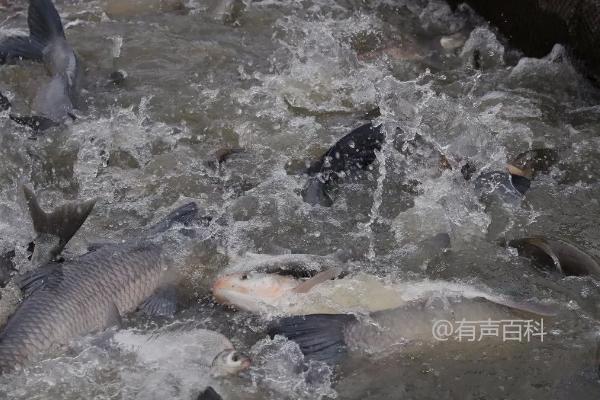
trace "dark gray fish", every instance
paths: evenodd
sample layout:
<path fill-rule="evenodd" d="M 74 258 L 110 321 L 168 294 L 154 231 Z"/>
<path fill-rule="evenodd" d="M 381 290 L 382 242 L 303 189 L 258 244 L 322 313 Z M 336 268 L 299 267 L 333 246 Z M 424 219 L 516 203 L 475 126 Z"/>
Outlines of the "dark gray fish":
<path fill-rule="evenodd" d="M 173 311 L 173 307 L 166 304 L 176 302 L 170 289 L 164 286 L 173 282 L 169 277 L 169 259 L 159 234 L 179 223 L 186 224 L 198 214 L 198 206 L 194 203 L 190 203 L 176 209 L 162 221 L 128 242 L 104 246 L 77 258 L 60 264 L 48 264 L 20 278 L 20 286 L 27 297 L 8 321 L 0 336 L 0 371 L 6 372 L 24 364 L 56 345 L 63 344 L 78 336 L 98 331 L 119 323 L 121 316 L 140 307 L 147 313 L 154 311 Z M 149 305 L 145 310 L 144 303 Z"/>
<path fill-rule="evenodd" d="M 333 201 L 328 192 L 329 187 L 345 175 L 352 174 L 368 168 L 376 159 L 376 151 L 380 150 L 385 139 L 385 135 L 381 127 L 368 123 L 355 129 L 335 143 L 317 162 L 313 162 L 306 171 L 311 176 L 302 191 L 303 200 L 312 205 L 332 206 Z"/>
<path fill-rule="evenodd" d="M 10 37 L 0 43 L 0 64 L 14 63 L 20 60 L 30 60 L 38 62 L 43 62 L 50 77 L 50 81 L 39 89 L 33 102 L 32 116 L 12 116 L 13 120 L 37 130 L 42 130 L 52 126 L 49 121 L 58 124 L 74 118 L 73 114 L 80 90 L 82 73 L 79 61 L 73 49 L 66 40 L 61 20 L 59 15 L 51 0 L 30 0 L 28 14 L 29 37 L 20 36 Z M 35 119 L 41 120 L 36 124 Z"/>
<path fill-rule="evenodd" d="M 562 274 L 579 276 L 586 275 L 590 275 L 600 280 L 600 265 L 589 255 L 572 244 L 564 240 L 552 239 L 541 237 L 531 237 L 512 240 L 507 244 L 517 249 L 521 255 L 535 260 L 538 264 L 555 269 Z"/>
<path fill-rule="evenodd" d="M 551 307 L 539 304 L 499 304 L 482 298 L 468 299 L 448 299 L 432 302 L 428 300 L 412 302 L 403 307 L 371 313 L 367 318 L 361 318 L 348 314 L 316 314 L 283 318 L 270 327 L 269 335 L 281 335 L 296 342 L 307 359 L 314 359 L 334 364 L 342 360 L 348 351 L 370 354 L 387 354 L 404 350 L 415 344 L 438 342 L 432 331 L 435 321 L 485 321 L 489 319 L 496 321 L 515 319 L 519 315 L 553 316 L 557 314 Z"/>

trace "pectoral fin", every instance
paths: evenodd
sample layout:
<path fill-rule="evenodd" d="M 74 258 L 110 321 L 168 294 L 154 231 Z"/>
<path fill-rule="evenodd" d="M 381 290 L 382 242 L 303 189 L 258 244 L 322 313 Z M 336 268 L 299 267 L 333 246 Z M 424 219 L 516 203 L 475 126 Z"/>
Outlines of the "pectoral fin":
<path fill-rule="evenodd" d="M 141 311 L 150 316 L 167 317 L 171 317 L 177 312 L 177 292 L 176 287 L 173 283 L 168 285 L 165 285 L 156 290 L 154 294 L 144 301 L 140 307 L 139 307 Z"/>
<path fill-rule="evenodd" d="M 106 321 L 105 330 L 114 326 L 118 327 L 118 328 L 122 326 L 122 320 L 117 306 L 113 303 L 112 303 L 108 312 Z"/>
<path fill-rule="evenodd" d="M 292 291 L 296 293 L 306 293 L 312 289 L 313 287 L 326 281 L 333 279 L 337 277 L 342 273 L 342 268 L 334 267 L 318 273 L 316 275 L 305 281 L 293 289 Z"/>

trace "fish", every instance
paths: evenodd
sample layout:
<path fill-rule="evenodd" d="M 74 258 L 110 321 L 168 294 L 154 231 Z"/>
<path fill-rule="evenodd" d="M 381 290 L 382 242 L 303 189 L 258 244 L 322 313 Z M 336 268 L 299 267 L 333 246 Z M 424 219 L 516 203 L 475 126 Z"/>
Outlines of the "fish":
<path fill-rule="evenodd" d="M 318 205 L 329 207 L 333 205 L 333 200 L 329 192 L 331 186 L 346 175 L 367 169 L 376 159 L 376 151 L 380 151 L 385 138 L 385 134 L 381 126 L 375 126 L 370 122 L 355 129 L 340 139 L 323 154 L 318 161 L 312 163 L 306 172 L 310 176 L 301 193 L 304 201 L 314 206 Z"/>
<path fill-rule="evenodd" d="M 143 363 L 167 370 L 169 366 L 182 365 L 189 363 L 196 364 L 209 370 L 212 377 L 220 377 L 237 374 L 251 366 L 250 358 L 236 350 L 228 338 L 217 332 L 196 327 L 193 321 L 177 321 L 163 327 L 147 332 L 130 329 L 116 332 L 112 339 L 121 350 L 129 351 L 135 353 L 138 360 Z"/>
<path fill-rule="evenodd" d="M 553 166 L 558 162 L 559 155 L 556 150 L 548 148 L 541 148 L 526 151 L 519 154 L 507 163 L 505 171 L 490 171 L 481 173 L 475 180 L 475 189 L 480 194 L 483 201 L 488 202 L 494 198 L 498 198 L 508 203 L 518 203 L 530 188 L 532 180 L 536 177 L 538 173 L 548 173 Z M 464 164 L 465 171 L 470 173 L 468 164 Z M 470 177 L 465 176 L 468 181 Z"/>
<path fill-rule="evenodd" d="M 43 63 L 50 78 L 49 82 L 39 88 L 33 101 L 31 116 L 9 115 L 13 121 L 28 126 L 33 129 L 41 131 L 68 121 L 75 119 L 74 111 L 77 105 L 82 82 L 82 67 L 78 57 L 66 38 L 60 16 L 51 0 L 30 0 L 28 11 L 29 36 L 12 36 L 5 39 L 0 43 L 0 64 L 8 64 L 23 60 L 28 60 Z"/>
<path fill-rule="evenodd" d="M 238 273 L 222 276 L 215 281 L 212 288 L 213 296 L 217 302 L 243 310 L 272 317 L 288 315 L 356 313 L 367 313 L 407 306 L 411 302 L 438 297 L 460 299 L 471 299 L 481 298 L 493 303 L 516 309 L 544 313 L 545 305 L 523 302 L 463 283 L 427 279 L 396 282 L 389 282 L 373 275 L 359 272 L 332 281 L 343 272 L 338 268 L 330 268 L 308 279 L 297 278 L 293 276 L 274 273 L 250 272 Z"/>
<path fill-rule="evenodd" d="M 72 339 L 103 330 L 121 323 L 121 316 L 138 309 L 149 315 L 171 315 L 176 311 L 177 303 L 173 266 L 166 251 L 166 243 L 163 239 L 164 233 L 180 225 L 190 225 L 195 221 L 199 211 L 197 204 L 192 202 L 178 207 L 156 224 L 139 233 L 136 238 L 113 244 L 107 244 L 63 263 L 49 263 L 19 277 L 18 283 L 25 298 L 0 332 L 0 373 L 7 373 L 34 361 L 36 357 L 56 346 L 68 343 Z"/>
<path fill-rule="evenodd" d="M 526 238 L 514 239 L 508 242 L 508 246 L 518 249 L 520 255 L 528 257 L 538 261 L 541 265 L 552 268 L 564 275 L 584 276 L 589 275 L 600 280 L 600 266 L 596 260 L 573 244 L 561 239 L 555 239 L 543 237 L 528 237 Z"/>
<path fill-rule="evenodd" d="M 481 298 L 448 298 L 435 301 L 424 299 L 412 301 L 401 307 L 379 311 L 363 316 L 351 314 L 316 314 L 286 317 L 272 322 L 267 333 L 272 337 L 279 335 L 296 342 L 306 359 L 320 361 L 333 365 L 338 364 L 350 353 L 368 357 L 386 356 L 390 354 L 411 350 L 424 344 L 452 346 L 456 342 L 453 337 L 440 336 L 434 329 L 439 321 L 448 322 L 456 328 L 456 321 L 506 321 L 532 316 L 532 314 Z M 553 317 L 555 312 L 546 313 L 538 311 L 533 313 L 534 317 Z M 484 337 L 482 341 L 489 339 L 493 341 L 493 337 Z M 482 331 L 476 330 L 475 335 L 479 335 Z"/>

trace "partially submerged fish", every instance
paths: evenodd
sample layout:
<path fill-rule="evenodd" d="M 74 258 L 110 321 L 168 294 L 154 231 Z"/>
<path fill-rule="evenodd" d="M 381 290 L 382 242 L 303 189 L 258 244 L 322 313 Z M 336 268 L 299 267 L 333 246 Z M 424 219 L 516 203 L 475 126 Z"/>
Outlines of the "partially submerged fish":
<path fill-rule="evenodd" d="M 558 160 L 558 154 L 555 150 L 547 148 L 529 150 L 518 155 L 506 165 L 506 171 L 491 171 L 482 173 L 475 179 L 475 187 L 484 201 L 488 202 L 494 198 L 498 198 L 505 202 L 512 203 L 519 202 L 531 186 L 531 181 L 535 178 L 538 173 L 548 173 L 550 169 Z"/>
<path fill-rule="evenodd" d="M 350 314 L 317 314 L 287 317 L 275 322 L 269 330 L 270 335 L 281 335 L 296 342 L 306 357 L 334 364 L 343 359 L 347 352 L 382 355 L 409 350 L 413 345 L 427 343 L 434 344 L 439 341 L 439 336 L 434 335 L 433 330 L 436 321 L 448 321 L 452 323 L 458 321 L 500 321 L 513 320 L 524 317 L 522 311 L 481 298 L 467 299 L 444 299 L 440 301 L 416 300 L 398 308 L 372 313 L 365 317 L 360 317 Z M 549 316 L 554 315 L 537 312 L 536 316 Z M 484 339 L 494 339 L 490 337 Z"/>
<path fill-rule="evenodd" d="M 543 313 L 546 308 L 542 305 L 520 302 L 501 295 L 496 295 L 469 285 L 445 281 L 435 281 L 427 280 L 390 283 L 371 275 L 359 273 L 339 279 L 330 280 L 340 274 L 340 270 L 334 268 L 323 272 L 311 278 L 304 280 L 288 275 L 261 273 L 238 273 L 221 277 L 213 284 L 213 295 L 219 303 L 231 305 L 240 309 L 269 316 L 315 314 L 358 313 L 366 313 L 401 307 L 413 302 L 434 298 L 474 299 L 481 298 L 493 303 L 521 310 Z"/>
<path fill-rule="evenodd" d="M 43 130 L 74 118 L 73 112 L 76 107 L 81 86 L 82 69 L 79 61 L 73 49 L 66 40 L 62 23 L 59 15 L 51 0 L 30 0 L 28 14 L 29 37 L 23 36 L 15 36 L 4 39 L 0 44 L 0 64 L 11 63 L 21 60 L 30 60 L 44 63 L 47 72 L 51 79 L 38 90 L 32 106 L 32 116 L 22 116 L 10 115 L 13 120 L 37 130 Z"/>
<path fill-rule="evenodd" d="M 521 255 L 531 258 L 538 262 L 544 266 L 553 268 L 560 273 L 567 275 L 573 275 L 577 276 L 590 275 L 597 279 L 600 279 L 600 266 L 596 260 L 576 246 L 564 240 L 541 237 L 531 237 L 527 238 L 514 239 L 507 244 L 517 249 Z"/>
<path fill-rule="evenodd" d="M 302 191 L 303 200 L 311 205 L 332 206 L 333 200 L 328 192 L 331 184 L 346 175 L 355 173 L 368 168 L 376 159 L 376 151 L 380 150 L 385 139 L 385 135 L 381 126 L 374 126 L 371 122 L 357 128 L 339 140 L 322 155 L 320 159 L 308 168 L 307 173 L 311 176 Z"/>
<path fill-rule="evenodd" d="M 6 372 L 24 364 L 55 345 L 63 344 L 75 337 L 98 331 L 119 323 L 121 316 L 140 307 L 147 313 L 161 315 L 175 312 L 176 302 L 170 269 L 171 263 L 164 251 L 162 234 L 177 224 L 187 224 L 193 221 L 198 213 L 198 207 L 194 202 L 180 207 L 165 217 L 162 221 L 143 232 L 135 239 L 117 244 L 109 244 L 69 261 L 62 263 L 49 263 L 21 277 L 20 286 L 26 298 L 9 320 L 0 334 L 0 372 Z M 72 221 L 66 214 L 63 221 Z"/>
<path fill-rule="evenodd" d="M 177 322 L 148 333 L 132 330 L 124 330 L 117 332 L 112 339 L 121 349 L 134 352 L 140 362 L 168 370 L 170 365 L 180 365 L 189 363 L 198 365 L 209 370 L 211 375 L 216 377 L 236 374 L 248 368 L 251 363 L 249 358 L 236 350 L 231 342 L 223 335 L 214 331 L 196 328 L 193 324 L 184 321 Z"/>

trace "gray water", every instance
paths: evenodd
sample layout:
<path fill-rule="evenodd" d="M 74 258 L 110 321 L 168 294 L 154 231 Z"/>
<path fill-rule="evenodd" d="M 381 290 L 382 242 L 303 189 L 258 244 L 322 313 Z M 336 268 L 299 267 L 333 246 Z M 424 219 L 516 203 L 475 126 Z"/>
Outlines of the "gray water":
<path fill-rule="evenodd" d="M 560 46 L 543 59 L 527 59 L 466 8 L 453 13 L 439 0 L 397 0 L 165 1 L 160 11 L 147 6 L 150 0 L 126 9 L 96 1 L 57 1 L 68 38 L 86 67 L 85 106 L 73 124 L 36 135 L 0 114 L 0 247 L 4 251 L 16 248 L 19 270 L 28 269 L 26 246 L 34 235 L 16 192 L 20 181 L 32 182 L 46 207 L 69 200 L 99 198 L 93 213 L 65 251 L 66 258 L 85 252 L 87 242 L 126 239 L 182 202 L 196 200 L 214 219 L 207 232 L 181 257 L 189 306 L 175 318 L 193 318 L 206 328 L 220 331 L 255 359 L 251 370 L 237 379 L 213 380 L 206 372 L 185 363 L 165 376 L 154 372 L 111 344 L 110 332 L 83 338 L 20 372 L 0 378 L 0 397 L 15 399 L 190 399 L 209 383 L 226 398 L 455 399 L 597 399 L 600 386 L 593 361 L 600 320 L 600 282 L 588 277 L 566 277 L 537 269 L 513 251 L 497 245 L 499 239 L 542 234 L 571 241 L 594 257 L 600 257 L 600 137 L 600 93 L 576 71 Z M 315 363 L 302 367 L 302 355 L 293 343 L 267 339 L 262 319 L 212 304 L 209 283 L 236 257 L 248 252 L 270 254 L 300 253 L 323 255 L 344 252 L 355 268 L 392 279 L 443 279 L 483 285 L 497 293 L 558 304 L 561 313 L 547 324 L 548 337 L 541 343 L 420 347 L 388 357 L 351 357 L 336 371 Z M 469 160 L 481 171 L 503 169 L 505 161 L 530 148 L 551 147 L 559 151 L 560 161 L 549 174 L 538 176 L 521 204 L 485 206 L 457 168 L 439 173 L 437 166 L 404 157 L 393 144 L 397 126 L 407 135 L 420 134 L 452 160 Z M 299 194 L 307 177 L 286 174 L 288 162 L 315 158 L 360 123 L 361 116 L 378 106 L 389 139 L 369 172 L 338 187 L 332 208 L 310 207 Z M 37 86 L 47 79 L 41 65 L 0 67 L 0 91 L 10 96 L 16 113 L 27 114 Z M 0 35 L 26 33 L 26 7 L 12 2 L 0 12 Z M 452 250 L 441 252 L 420 249 L 417 243 L 442 231 L 451 235 Z M 443 50 L 439 38 L 460 31 L 468 41 L 456 50 Z M 126 329 L 149 329 L 164 323 L 134 315 L 126 321 Z M 14 308 L 15 291 L 9 286 L 0 290 L 3 318 Z M 214 167 L 214 152 L 224 147 L 244 148 L 219 167 Z M 117 68 L 128 73 L 125 82 L 115 86 L 108 78 Z"/>

